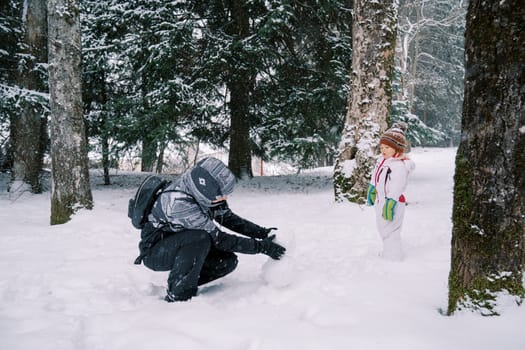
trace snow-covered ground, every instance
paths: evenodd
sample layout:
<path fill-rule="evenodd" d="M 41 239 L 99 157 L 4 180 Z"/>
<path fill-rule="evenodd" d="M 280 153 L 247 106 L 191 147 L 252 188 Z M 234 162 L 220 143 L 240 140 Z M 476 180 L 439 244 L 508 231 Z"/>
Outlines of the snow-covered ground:
<path fill-rule="evenodd" d="M 95 210 L 79 212 L 69 224 L 49 227 L 49 193 L 9 198 L 4 181 L 0 183 L 0 349 L 76 350 L 213 349 L 263 350 L 276 349 L 334 349 L 444 350 L 525 349 L 525 308 L 502 302 L 499 317 L 483 317 L 466 311 L 451 317 L 442 316 L 438 311 L 447 307 L 447 280 L 450 262 L 451 214 L 455 149 L 416 149 L 411 153 L 417 167 L 410 181 L 407 196 L 410 203 L 406 213 L 403 237 L 407 256 L 403 262 L 389 262 L 379 257 L 381 243 L 375 229 L 373 208 L 333 201 L 330 169 L 293 176 L 263 177 L 241 182 L 229 201 L 231 208 L 240 215 L 262 225 L 278 227 L 278 238 L 288 246 L 288 255 L 281 261 L 271 265 L 265 256 L 240 255 L 239 268 L 228 276 L 200 288 L 198 296 L 189 302 L 169 304 L 163 301 L 167 274 L 132 264 L 137 254 L 138 231 L 134 230 L 126 217 L 128 201 L 141 178 L 124 174 L 113 177 L 113 186 L 102 187 L 100 178 L 92 177 Z"/>

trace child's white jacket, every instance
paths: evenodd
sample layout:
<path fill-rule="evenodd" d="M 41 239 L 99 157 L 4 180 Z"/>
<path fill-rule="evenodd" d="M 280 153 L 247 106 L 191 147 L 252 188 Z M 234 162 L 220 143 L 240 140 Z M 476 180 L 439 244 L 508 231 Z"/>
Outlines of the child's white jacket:
<path fill-rule="evenodd" d="M 402 203 L 406 202 L 403 194 L 406 188 L 409 174 L 415 169 L 415 163 L 409 159 L 402 159 L 393 157 L 386 159 L 382 156 L 380 156 L 372 173 L 370 183 L 376 187 L 376 205 L 380 205 L 384 203 L 386 198 L 390 198 Z"/>

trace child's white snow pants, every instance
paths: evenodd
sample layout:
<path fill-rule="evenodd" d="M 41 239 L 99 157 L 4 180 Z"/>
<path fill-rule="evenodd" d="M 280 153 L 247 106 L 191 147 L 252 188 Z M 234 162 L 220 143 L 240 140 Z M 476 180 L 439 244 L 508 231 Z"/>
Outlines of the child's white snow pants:
<path fill-rule="evenodd" d="M 404 203 L 398 202 L 394 210 L 394 217 L 392 221 L 383 220 L 382 213 L 384 204 L 381 200 L 375 203 L 376 219 L 376 223 L 378 231 L 383 241 L 383 251 L 382 256 L 386 259 L 399 261 L 403 259 L 404 255 L 402 246 L 401 233 L 406 204 Z"/>

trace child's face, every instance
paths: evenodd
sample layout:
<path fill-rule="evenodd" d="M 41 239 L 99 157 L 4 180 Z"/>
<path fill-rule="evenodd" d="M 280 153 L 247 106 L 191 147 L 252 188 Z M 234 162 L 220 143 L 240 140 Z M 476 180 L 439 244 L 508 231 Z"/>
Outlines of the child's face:
<path fill-rule="evenodd" d="M 386 159 L 393 157 L 396 153 L 396 150 L 389 146 L 384 144 L 380 144 L 380 151 L 383 157 Z"/>

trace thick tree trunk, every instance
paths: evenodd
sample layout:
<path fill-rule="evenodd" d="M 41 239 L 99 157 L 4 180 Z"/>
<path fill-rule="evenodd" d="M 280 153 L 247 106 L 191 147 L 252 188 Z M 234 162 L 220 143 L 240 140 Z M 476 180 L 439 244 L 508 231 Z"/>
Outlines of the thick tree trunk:
<path fill-rule="evenodd" d="M 230 146 L 228 163 L 229 167 L 237 178 L 249 177 L 253 177 L 251 162 L 250 127 L 250 116 L 249 107 L 251 94 L 254 88 L 254 73 L 243 63 L 244 57 L 242 40 L 250 35 L 249 26 L 249 14 L 244 10 L 245 1 L 233 1 L 230 8 L 232 19 L 231 35 L 237 38 L 232 45 L 234 61 L 230 63 L 231 67 L 229 81 L 227 85 L 230 92 L 230 111 L 231 115 L 230 136 Z"/>
<path fill-rule="evenodd" d="M 250 125 L 249 121 L 248 102 L 249 96 L 246 88 L 242 81 L 234 82 L 230 90 L 231 95 L 230 100 L 231 119 L 230 136 L 229 167 L 237 178 L 253 177 L 251 162 L 251 152 L 249 130 Z"/>
<path fill-rule="evenodd" d="M 28 186 L 33 193 L 41 193 L 40 173 L 43 163 L 43 159 L 47 141 L 47 117 L 44 110 L 39 103 L 34 102 L 36 94 L 47 93 L 47 86 L 42 75 L 42 65 L 47 62 L 47 10 L 45 1 L 28 0 L 23 4 L 27 7 L 22 11 L 23 37 L 22 45 L 24 56 L 24 60 L 20 62 L 17 71 L 17 83 L 25 97 L 22 102 L 17 114 L 11 118 L 11 138 L 13 149 L 13 160 L 12 177 L 14 182 L 13 191 L 22 190 Z"/>
<path fill-rule="evenodd" d="M 370 174 L 375 161 L 376 147 L 381 133 L 386 129 L 391 107 L 392 94 L 391 83 L 394 70 L 394 64 L 396 32 L 396 10 L 394 0 L 371 2 L 363 0 L 355 0 L 354 5 L 354 16 L 352 34 L 353 45 L 352 58 L 352 77 L 349 103 L 341 145 L 341 150 L 335 165 L 334 174 L 334 186 L 336 201 L 345 198 L 353 202 L 364 203 Z"/>
<path fill-rule="evenodd" d="M 525 35 L 523 28 L 524 1 L 514 0 L 490 2 L 478 0 L 470 0 L 467 14 L 465 95 L 462 119 L 462 140 L 457 152 L 454 195 L 451 269 L 449 277 L 449 314 L 463 307 L 478 310 L 483 314 L 497 314 L 497 296 L 501 293 L 508 293 L 521 303 L 525 295 L 523 280 L 525 237 L 525 91 Z"/>
<path fill-rule="evenodd" d="M 141 171 L 146 172 L 154 172 L 155 163 L 157 158 L 157 143 L 152 136 L 148 135 L 144 135 L 142 139 L 142 143 L 141 166 Z"/>
<path fill-rule="evenodd" d="M 48 0 L 48 33 L 50 102 L 51 116 L 50 122 L 51 142 L 52 183 L 51 194 L 51 224 L 59 224 L 67 222 L 75 211 L 81 208 L 92 208 L 92 196 L 89 181 L 86 135 L 84 124 L 81 91 L 81 50 L 79 8 L 77 0 Z"/>

